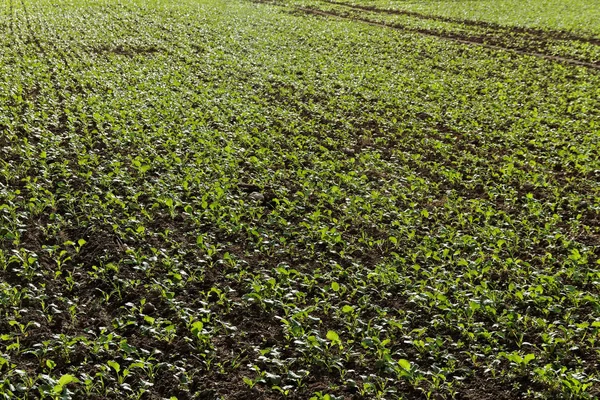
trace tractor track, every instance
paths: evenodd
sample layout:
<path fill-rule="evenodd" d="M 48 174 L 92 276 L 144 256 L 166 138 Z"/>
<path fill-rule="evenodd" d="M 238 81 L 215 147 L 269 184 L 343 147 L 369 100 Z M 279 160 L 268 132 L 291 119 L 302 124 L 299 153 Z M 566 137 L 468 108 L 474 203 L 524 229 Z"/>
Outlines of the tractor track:
<path fill-rule="evenodd" d="M 24 0 L 19 0 L 23 10 L 25 21 L 25 28 L 28 34 L 30 41 L 46 61 L 49 80 L 59 105 L 57 114 L 58 120 L 56 125 L 46 127 L 53 133 L 61 136 L 64 140 L 68 140 L 67 129 L 68 116 L 66 111 L 66 107 L 68 100 L 66 95 L 65 86 L 66 82 L 59 80 L 60 71 L 64 70 L 68 72 L 71 79 L 69 83 L 75 86 L 79 91 L 83 88 L 77 77 L 71 61 L 75 60 L 73 55 L 68 56 L 56 43 L 56 40 L 46 40 L 44 45 L 33 26 L 33 20 L 28 7 Z M 39 28 L 44 25 L 36 12 L 37 21 Z M 46 35 L 53 34 L 47 30 Z M 56 35 L 53 39 L 57 39 Z"/>
<path fill-rule="evenodd" d="M 550 39 L 568 41 L 577 41 L 594 45 L 600 46 L 600 39 L 592 37 L 583 36 L 567 31 L 548 29 L 549 30 L 518 26 L 508 26 L 490 22 L 449 17 L 427 14 L 411 11 L 395 9 L 383 9 L 378 7 L 357 5 L 334 0 L 319 0 L 322 2 L 358 10 L 391 15 L 401 15 L 426 20 L 443 22 L 488 29 L 508 34 L 515 34 L 513 33 L 525 34 L 533 38 L 544 40 Z"/>
<path fill-rule="evenodd" d="M 25 28 L 28 34 L 30 42 L 34 44 L 34 45 L 45 60 L 47 60 L 48 67 L 47 69 L 50 80 L 60 105 L 64 104 L 65 100 L 56 72 L 59 66 L 49 60 L 51 60 L 49 52 L 40 41 L 38 36 L 33 28 L 29 10 L 24 0 L 20 0 L 21 8 L 22 8 L 25 20 Z"/>
<path fill-rule="evenodd" d="M 382 27 L 401 31 L 417 33 L 427 36 L 448 40 L 467 45 L 477 45 L 494 50 L 507 51 L 513 52 L 517 54 L 531 56 L 545 59 L 550 61 L 593 69 L 600 70 L 600 63 L 596 63 L 558 56 L 546 54 L 519 47 L 502 46 L 497 44 L 485 43 L 488 38 L 474 37 L 469 37 L 458 34 L 448 33 L 422 28 L 413 28 L 398 24 L 388 24 L 380 22 L 376 22 L 365 18 L 355 16 L 349 17 L 344 15 L 329 11 L 318 10 L 313 8 L 301 7 L 294 7 L 295 9 L 304 13 L 326 17 L 333 17 L 346 20 L 355 21 L 359 21 L 374 26 Z M 267 4 L 275 4 L 271 2 Z"/>
<path fill-rule="evenodd" d="M 13 1 L 15 0 L 9 0 L 8 12 L 9 14 L 9 28 L 11 37 L 14 36 L 15 27 L 14 18 L 14 8 Z"/>

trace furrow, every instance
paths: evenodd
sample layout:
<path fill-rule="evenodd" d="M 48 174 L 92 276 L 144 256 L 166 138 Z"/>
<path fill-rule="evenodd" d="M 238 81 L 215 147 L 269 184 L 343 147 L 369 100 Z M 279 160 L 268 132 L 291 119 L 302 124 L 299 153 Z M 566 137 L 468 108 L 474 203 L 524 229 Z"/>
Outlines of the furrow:
<path fill-rule="evenodd" d="M 336 12 L 320 10 L 306 7 L 295 7 L 296 9 L 305 13 L 310 14 L 328 17 L 333 17 L 353 21 L 358 21 L 372 25 L 382 27 L 403 31 L 417 33 L 428 36 L 449 40 L 468 45 L 476 45 L 495 50 L 510 51 L 522 55 L 532 56 L 545 59 L 550 61 L 557 62 L 583 67 L 600 70 L 600 63 L 589 62 L 560 56 L 550 55 L 538 52 L 486 43 L 483 38 L 471 37 L 465 37 L 461 35 L 427 29 L 410 27 L 398 24 L 389 24 L 380 22 L 376 22 L 366 18 L 356 16 L 348 17 Z"/>

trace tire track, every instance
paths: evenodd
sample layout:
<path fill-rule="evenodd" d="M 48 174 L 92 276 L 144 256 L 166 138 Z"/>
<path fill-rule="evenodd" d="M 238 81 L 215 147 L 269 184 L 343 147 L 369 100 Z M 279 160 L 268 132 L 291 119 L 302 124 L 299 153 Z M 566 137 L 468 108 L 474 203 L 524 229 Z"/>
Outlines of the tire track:
<path fill-rule="evenodd" d="M 46 29 L 45 34 L 48 38 L 48 46 L 42 45 L 32 28 L 31 19 L 27 10 L 25 8 L 26 23 L 31 39 L 38 49 L 46 59 L 50 70 L 56 81 L 55 89 L 59 92 L 59 100 L 62 96 L 62 86 L 58 82 L 56 71 L 67 71 L 66 76 L 79 91 L 85 91 L 81 82 L 77 77 L 78 70 L 75 66 L 77 65 L 76 61 L 80 64 L 85 63 L 85 57 L 88 53 L 84 49 L 73 34 L 71 29 L 56 29 L 56 27 Z M 49 20 L 53 19 L 45 15 L 43 19 L 39 17 L 39 15 L 36 22 L 42 27 L 44 19 Z M 65 14 L 61 14 L 58 19 L 65 21 L 69 21 L 69 16 Z M 69 52 L 65 51 L 64 46 L 60 47 L 59 43 L 69 43 Z M 57 58 L 61 62 L 52 62 L 52 58 Z M 86 13 L 88 18 L 92 18 L 92 14 Z M 24 0 L 21 1 L 25 9 Z"/>
<path fill-rule="evenodd" d="M 14 53 L 17 57 L 14 61 L 15 67 L 20 67 L 21 63 L 17 61 L 25 57 L 26 47 L 30 42 L 26 38 L 26 33 L 22 26 L 24 25 L 21 21 L 17 0 L 10 0 L 11 16 L 11 25 L 12 37 L 14 41 L 12 48 Z"/>
<path fill-rule="evenodd" d="M 18 28 L 19 25 L 17 19 L 17 9 L 15 6 L 15 0 L 9 0 L 8 3 L 6 16 L 7 20 L 6 24 L 8 28 L 8 33 L 6 36 L 9 48 L 12 52 L 22 57 L 21 46 L 17 45 L 24 42 Z M 15 62 L 15 66 L 19 65 Z"/>
<path fill-rule="evenodd" d="M 89 52 L 85 44 L 85 27 L 89 21 L 95 21 L 96 10 L 92 7 L 82 7 L 75 9 L 55 9 L 44 7 L 38 15 L 38 21 L 41 25 L 45 21 L 61 21 L 49 24 L 46 34 L 48 41 L 47 51 L 55 55 L 61 68 L 52 68 L 62 77 L 61 84 L 56 89 L 67 96 L 59 103 L 57 113 L 59 120 L 58 125 L 49 128 L 54 135 L 49 140 L 57 142 L 52 145 L 65 151 L 63 158 L 69 158 L 74 154 L 104 147 L 101 138 L 90 133 L 94 129 L 98 128 L 92 117 L 93 111 L 85 100 L 94 94 L 103 93 L 108 89 L 85 75 L 85 70 L 94 70 L 93 65 L 96 54 Z M 71 118 L 69 116 L 74 108 L 79 110 L 80 114 L 85 113 L 87 117 Z"/>
<path fill-rule="evenodd" d="M 59 79 L 57 71 L 61 70 L 59 63 L 55 62 L 48 49 L 45 48 L 42 44 L 32 25 L 32 18 L 28 8 L 24 0 L 20 0 L 25 19 L 25 28 L 28 32 L 29 40 L 33 43 L 44 59 L 44 63 L 54 93 L 58 102 L 57 109 L 58 124 L 55 126 L 48 125 L 47 128 L 54 133 L 58 134 L 65 132 L 68 117 L 65 111 L 66 98 L 63 92 L 61 83 Z M 59 55 L 58 56 L 64 63 L 65 59 Z M 69 67 L 65 62 L 65 66 Z"/>
<path fill-rule="evenodd" d="M 596 38 L 579 35 L 572 32 L 549 29 L 548 30 L 517 26 L 507 26 L 491 22 L 441 16 L 427 14 L 411 11 L 395 9 L 383 9 L 378 7 L 357 5 L 333 0 L 318 0 L 322 2 L 359 10 L 392 15 L 402 15 L 425 20 L 437 21 L 484 28 L 496 31 L 500 31 L 506 34 L 514 34 L 515 32 L 529 35 L 541 39 L 548 39 L 546 38 L 557 39 L 567 41 L 577 41 L 594 45 L 600 46 L 600 39 Z"/>
<path fill-rule="evenodd" d="M 7 30 L 6 36 L 2 38 L 0 61 L 3 70 L 10 65 L 11 74 L 2 77 L 0 80 L 4 84 L 20 78 L 23 70 L 20 60 L 24 59 L 24 54 L 25 43 L 18 29 L 19 23 L 17 13 L 17 8 L 14 4 L 15 0 L 9 0 L 7 3 L 3 1 L 2 6 L 2 17 L 6 16 L 7 20 L 6 22 Z M 0 159 L 6 162 L 10 162 L 13 158 L 9 149 L 12 147 L 12 143 L 19 138 L 20 131 L 18 132 L 10 122 L 5 123 L 0 123 Z M 0 97 L 2 104 L 0 108 L 0 113 L 8 112 L 11 108 L 20 109 L 24 106 L 10 95 L 10 91 L 4 91 Z"/>
<path fill-rule="evenodd" d="M 8 32 L 8 38 L 11 38 L 11 41 L 14 42 L 14 23 L 13 0 L 9 0 L 7 5 L 3 0 L 2 5 L 2 12 L 0 15 L 3 20 L 6 12 L 6 24 Z M 0 120 L 0 167 L 2 167 L 2 159 L 5 158 L 4 152 L 4 148 L 9 147 L 11 142 L 10 134 L 8 132 L 8 126 Z M 10 56 L 6 57 L 3 53 L 0 57 L 0 67 L 4 68 L 4 63 L 10 63 Z M 6 104 L 2 104 L 0 107 L 0 112 L 4 112 L 6 109 Z M 1 44 L 2 50 L 7 46 L 6 42 Z M 5 95 L 4 93 L 1 97 L 4 102 Z M 2 21 L 2 30 L 4 25 L 4 21 Z M 3 78 L 0 82 L 5 80 Z"/>
<path fill-rule="evenodd" d="M 32 26 L 31 16 L 30 15 L 29 10 L 24 0 L 20 0 L 21 5 L 25 19 L 25 28 L 29 37 L 30 43 L 33 43 L 38 50 L 46 60 L 49 67 L 48 69 L 53 72 L 54 66 L 50 61 L 50 55 L 41 43 L 37 35 Z M 56 79 L 56 75 L 51 71 L 50 77 L 53 82 L 53 85 L 58 92 L 60 92 L 57 85 L 54 85 Z"/>
<path fill-rule="evenodd" d="M 541 58 L 550 61 L 588 68 L 596 70 L 600 70 L 600 63 L 595 63 L 559 56 L 550 55 L 521 48 L 517 48 L 495 44 L 486 43 L 486 39 L 479 37 L 466 37 L 462 35 L 422 28 L 409 27 L 405 25 L 397 24 L 389 24 L 373 21 L 367 18 L 355 16 L 349 17 L 338 13 L 311 8 L 295 6 L 295 9 L 304 13 L 326 17 L 332 17 L 352 21 L 359 21 L 370 25 L 398 30 L 401 31 L 417 33 L 427 36 L 448 40 L 467 45 L 477 45 L 494 50 L 509 51 L 517 54 L 531 56 Z"/>
<path fill-rule="evenodd" d="M 600 55 L 600 40 L 567 32 L 554 30 L 545 31 L 540 29 L 504 26 L 486 22 L 433 16 L 402 10 L 388 10 L 367 6 L 349 4 L 335 0 L 315 0 L 336 7 L 341 7 L 340 12 L 345 16 L 344 10 L 348 9 L 349 17 L 358 12 L 367 12 L 372 15 L 357 15 L 375 22 L 380 22 L 392 25 L 399 25 L 406 28 L 425 29 L 432 33 L 446 35 L 460 39 L 471 40 L 486 44 L 518 50 L 560 57 L 584 62 L 599 63 Z M 387 20 L 394 17 L 402 18 L 404 21 Z M 322 9 L 317 6 L 318 10 L 336 12 L 336 10 Z M 423 21 L 427 25 L 419 26 L 418 20 Z M 380 20 L 379 16 L 385 20 Z"/>
<path fill-rule="evenodd" d="M 10 36 L 13 37 L 14 37 L 14 29 L 15 31 L 14 24 L 14 8 L 13 4 L 14 0 L 9 0 L 8 12 L 9 14 L 9 26 Z"/>
<path fill-rule="evenodd" d="M 165 32 L 171 33 L 167 29 L 154 19 L 147 18 L 136 9 L 129 5 L 121 4 L 117 7 L 113 6 L 99 5 L 95 11 L 102 14 L 108 18 L 109 26 L 105 24 L 101 26 L 92 22 L 94 29 L 101 29 L 110 30 L 113 35 L 109 37 L 105 37 L 101 43 L 93 43 L 88 40 L 84 42 L 80 42 L 80 47 L 90 58 L 101 57 L 109 63 L 112 55 L 119 55 L 132 58 L 138 55 L 150 55 L 158 53 L 162 53 L 173 54 L 172 48 L 186 49 L 183 45 L 178 42 L 172 42 L 164 35 Z M 124 43 L 122 39 L 127 38 L 138 38 L 138 27 L 141 25 L 145 26 L 151 25 L 164 34 L 151 37 L 156 40 L 156 43 L 142 43 L 138 44 Z"/>
<path fill-rule="evenodd" d="M 68 79 L 67 85 L 74 89 L 76 93 L 85 94 L 90 92 L 84 83 L 78 78 L 81 68 L 91 67 L 90 59 L 94 56 L 82 43 L 77 36 L 73 34 L 73 17 L 61 12 L 59 16 L 44 15 L 43 20 L 51 20 L 53 19 L 62 21 L 69 26 L 58 26 L 53 25 L 45 34 L 49 37 L 47 49 L 37 39 L 36 44 L 45 57 L 49 60 L 49 54 L 55 55 L 60 61 L 59 63 L 50 63 L 50 70 L 55 71 L 63 71 L 67 74 L 61 74 Z M 87 6 L 81 14 L 81 18 L 89 20 L 93 20 L 94 15 Z M 68 88 L 60 85 L 57 80 L 55 88 L 59 93 L 59 99 L 63 97 L 62 90 L 69 91 Z M 38 18 L 37 21 L 42 26 L 42 18 Z M 69 51 L 65 51 L 65 46 L 68 46 Z M 63 42 L 63 46 L 58 44 Z M 62 106 L 66 105 L 63 101 Z"/>

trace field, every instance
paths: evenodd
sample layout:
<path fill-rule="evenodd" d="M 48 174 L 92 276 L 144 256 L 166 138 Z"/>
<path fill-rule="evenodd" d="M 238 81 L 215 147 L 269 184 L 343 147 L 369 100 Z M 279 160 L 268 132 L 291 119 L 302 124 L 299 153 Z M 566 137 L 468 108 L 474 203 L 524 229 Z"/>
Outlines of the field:
<path fill-rule="evenodd" d="M 529 0 L 523 12 L 514 12 L 516 0 L 341 1 L 155 0 L 0 0 L 0 397 L 7 399 L 466 399 L 588 399 L 600 397 L 600 12 L 594 0 Z"/>

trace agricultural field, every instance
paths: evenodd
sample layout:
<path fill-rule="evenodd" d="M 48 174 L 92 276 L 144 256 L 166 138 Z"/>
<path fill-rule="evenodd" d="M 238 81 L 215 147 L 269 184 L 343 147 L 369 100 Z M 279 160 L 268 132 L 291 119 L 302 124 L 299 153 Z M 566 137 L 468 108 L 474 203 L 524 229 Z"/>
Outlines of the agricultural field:
<path fill-rule="evenodd" d="M 600 21 L 593 0 L 530 0 L 522 15 L 508 9 L 515 1 L 465 1 L 159 0 L 0 0 L 0 397 L 7 399 L 466 399 L 591 399 L 600 396 Z"/>

